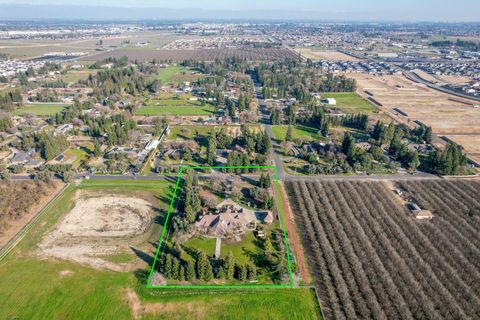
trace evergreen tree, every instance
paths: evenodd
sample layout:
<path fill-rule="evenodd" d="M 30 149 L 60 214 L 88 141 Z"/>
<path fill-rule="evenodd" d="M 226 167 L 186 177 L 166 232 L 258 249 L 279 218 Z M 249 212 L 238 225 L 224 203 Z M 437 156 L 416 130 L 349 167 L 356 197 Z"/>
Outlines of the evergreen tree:
<path fill-rule="evenodd" d="M 247 278 L 249 281 L 253 281 L 256 280 L 257 276 L 257 271 L 256 266 L 251 263 L 249 263 L 246 265 L 247 273 Z"/>
<path fill-rule="evenodd" d="M 348 157 L 346 158 L 350 160 L 353 158 L 355 151 L 355 140 L 353 136 L 348 132 L 346 134 L 345 132 L 344 138 L 342 144 L 342 152 Z"/>
<path fill-rule="evenodd" d="M 95 157 L 99 157 L 101 154 L 101 147 L 99 142 L 98 139 L 95 139 L 94 142 L 94 149 L 93 153 Z"/>
<path fill-rule="evenodd" d="M 270 116 L 271 124 L 274 125 L 279 125 L 281 122 L 280 114 L 280 110 L 276 109 L 273 109 Z"/>
<path fill-rule="evenodd" d="M 232 280 L 234 276 L 235 268 L 235 262 L 234 257 L 232 251 L 229 251 L 225 260 L 224 261 L 223 266 L 225 277 L 225 279 L 230 280 Z"/>
<path fill-rule="evenodd" d="M 171 278 L 177 280 L 179 280 L 180 276 L 180 265 L 178 259 L 175 257 L 173 257 L 172 260 L 172 267 Z"/>
<path fill-rule="evenodd" d="M 185 281 L 186 275 L 186 270 L 184 266 L 180 266 L 179 269 L 179 275 L 178 280 L 181 281 Z"/>
<path fill-rule="evenodd" d="M 429 126 L 428 125 L 425 129 L 424 138 L 423 138 L 425 142 L 429 143 L 429 145 L 432 141 L 432 128 Z"/>
<path fill-rule="evenodd" d="M 203 251 L 199 251 L 196 262 L 196 270 L 197 278 L 201 280 L 205 280 L 207 276 L 206 271 L 209 264 L 210 266 L 210 261 L 209 263 L 208 258 L 206 255 Z"/>
<path fill-rule="evenodd" d="M 263 174 L 263 172 L 260 176 L 259 181 L 259 187 L 262 188 L 270 188 L 271 186 L 271 180 L 268 174 L 269 173 Z"/>
<path fill-rule="evenodd" d="M 187 264 L 185 272 L 185 278 L 187 281 L 191 281 L 195 279 L 196 276 L 194 263 L 188 260 L 187 260 L 186 264 Z"/>
<path fill-rule="evenodd" d="M 212 265 L 208 260 L 207 263 L 205 267 L 205 275 L 203 280 L 208 281 L 212 280 L 214 278 L 213 267 Z"/>
<path fill-rule="evenodd" d="M 274 248 L 269 237 L 267 237 L 264 241 L 264 249 L 266 257 L 270 260 L 273 254 L 274 250 Z"/>
<path fill-rule="evenodd" d="M 291 125 L 289 125 L 286 132 L 285 141 L 292 141 L 293 137 L 293 130 Z"/>
<path fill-rule="evenodd" d="M 237 272 L 237 278 L 238 280 L 243 282 L 243 281 L 247 280 L 247 269 L 245 265 L 241 264 L 237 264 L 236 266 Z"/>
<path fill-rule="evenodd" d="M 183 152 L 183 160 L 187 162 L 193 161 L 192 160 L 192 156 L 191 152 L 189 148 L 185 148 Z"/>
<path fill-rule="evenodd" d="M 207 155 L 207 163 L 211 166 L 215 165 L 216 160 L 217 144 L 216 138 L 213 135 L 208 138 Z"/>
<path fill-rule="evenodd" d="M 173 276 L 173 264 L 172 257 L 170 254 L 166 254 L 166 256 L 164 268 L 164 277 L 168 279 L 171 279 Z"/>

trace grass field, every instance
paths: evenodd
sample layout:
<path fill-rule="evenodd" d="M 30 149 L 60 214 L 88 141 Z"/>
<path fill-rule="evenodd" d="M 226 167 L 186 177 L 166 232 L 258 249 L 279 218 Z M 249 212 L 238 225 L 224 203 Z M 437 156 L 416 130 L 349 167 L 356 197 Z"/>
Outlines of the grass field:
<path fill-rule="evenodd" d="M 46 232 L 53 227 L 72 206 L 71 198 L 77 189 L 114 189 L 124 192 L 149 191 L 157 195 L 160 203 L 166 201 L 171 192 L 171 183 L 164 181 L 110 180 L 102 181 L 86 180 L 77 186 L 71 185 L 53 204 L 8 257 L 0 263 L 0 319 L 166 319 L 314 319 L 318 319 L 320 310 L 313 290 L 306 288 L 299 289 L 215 290 L 145 289 L 147 270 L 141 268 L 134 272 L 114 272 L 97 270 L 68 261 L 37 259 L 35 252 L 37 244 Z M 132 311 L 132 295 L 138 298 L 136 312 Z M 120 254 L 118 259 L 122 261 L 128 258 Z"/>
<path fill-rule="evenodd" d="M 30 113 L 39 116 L 51 116 L 64 110 L 67 106 L 68 105 L 60 104 L 27 104 L 29 105 L 25 105 L 19 109 L 14 112 L 14 115 L 21 115 L 25 113 Z"/>
<path fill-rule="evenodd" d="M 208 256 L 212 257 L 214 256 L 216 239 L 215 238 L 199 237 L 194 237 L 186 241 L 183 245 L 187 248 L 196 250 L 200 250 L 206 253 Z"/>
<path fill-rule="evenodd" d="M 200 101 L 189 101 L 187 96 L 182 96 L 178 98 L 174 98 L 170 97 L 163 99 L 158 99 L 150 100 L 147 106 L 143 107 L 136 112 L 137 115 L 210 115 L 216 110 L 213 106 L 209 104 L 202 106 Z"/>
<path fill-rule="evenodd" d="M 188 69 L 183 67 L 177 66 L 168 66 L 170 67 L 160 69 L 156 76 L 156 79 L 161 81 L 163 84 L 167 84 L 172 82 L 175 76 L 176 75 L 182 71 L 187 71 Z"/>
<path fill-rule="evenodd" d="M 211 106 L 198 107 L 196 106 L 150 106 L 146 107 L 143 107 L 134 114 L 141 116 L 171 115 L 197 116 L 210 115 L 215 111 L 215 108 Z"/>
<path fill-rule="evenodd" d="M 136 112 L 136 115 L 188 115 L 192 116 L 199 115 L 209 115 L 213 114 L 214 110 L 214 106 L 202 106 L 204 107 L 196 106 L 148 106 L 140 109 Z"/>
<path fill-rule="evenodd" d="M 72 164 L 73 167 L 76 168 L 80 165 L 81 161 L 87 158 L 90 153 L 93 152 L 93 145 L 86 147 L 85 147 L 70 149 L 65 152 L 67 159 L 70 158 L 75 158 Z"/>
<path fill-rule="evenodd" d="M 177 138 L 181 138 L 186 140 L 188 139 L 192 139 L 198 136 L 198 135 L 207 136 L 214 130 L 214 127 L 208 126 L 173 126 L 170 131 L 169 137 L 167 137 L 171 140 L 176 140 Z"/>
<path fill-rule="evenodd" d="M 90 74 L 94 75 L 99 71 L 94 69 L 93 69 L 91 70 L 76 70 L 70 71 L 69 70 L 67 74 L 61 76 L 61 80 L 68 83 L 75 83 L 79 81 L 80 80 L 86 80 Z"/>
<path fill-rule="evenodd" d="M 309 140 L 311 141 L 320 139 L 322 137 L 318 133 L 317 129 L 301 125 L 295 125 L 292 131 L 293 131 L 292 135 L 294 140 L 295 139 Z M 279 141 L 284 141 L 289 126 L 283 125 L 273 125 L 272 129 L 275 139 Z"/>
<path fill-rule="evenodd" d="M 347 113 L 354 113 L 352 114 L 360 113 L 369 114 L 374 112 L 377 110 L 374 105 L 369 102 L 353 92 L 349 93 L 326 93 L 322 96 L 326 98 L 335 98 L 337 102 L 337 107 Z"/>

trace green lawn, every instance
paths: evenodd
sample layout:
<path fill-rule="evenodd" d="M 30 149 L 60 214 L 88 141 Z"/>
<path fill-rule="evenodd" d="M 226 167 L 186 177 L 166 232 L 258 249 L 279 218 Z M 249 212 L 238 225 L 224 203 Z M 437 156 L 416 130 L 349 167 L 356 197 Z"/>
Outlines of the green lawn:
<path fill-rule="evenodd" d="M 65 152 L 66 157 L 69 158 L 75 158 L 75 159 L 72 164 L 73 167 L 76 168 L 79 166 L 81 161 L 87 158 L 90 153 L 93 152 L 93 146 L 89 146 L 87 147 L 83 147 L 70 149 Z"/>
<path fill-rule="evenodd" d="M 38 116 L 51 116 L 64 110 L 67 106 L 68 105 L 60 104 L 27 104 L 29 105 L 25 105 L 13 113 L 15 115 L 21 115 L 25 113 L 31 113 Z"/>
<path fill-rule="evenodd" d="M 252 259 L 250 258 L 251 254 L 259 254 L 263 253 L 263 249 L 258 246 L 259 242 L 252 231 L 248 231 L 242 238 L 243 239 L 239 242 L 228 243 L 222 240 L 221 253 L 221 257 L 224 258 L 231 250 L 236 261 L 242 264 L 249 262 L 252 262 Z"/>
<path fill-rule="evenodd" d="M 203 106 L 200 101 L 190 101 L 189 99 L 192 95 L 183 95 L 177 96 L 168 95 L 164 96 L 161 96 L 156 99 L 149 100 L 146 106 L 143 107 L 136 112 L 137 115 L 210 115 L 216 110 L 211 104 L 207 104 Z"/>
<path fill-rule="evenodd" d="M 171 140 L 176 140 L 177 138 L 181 138 L 186 140 L 188 139 L 192 139 L 200 135 L 205 136 L 207 136 L 211 134 L 211 133 L 214 129 L 214 127 L 210 126 L 172 126 L 170 132 L 169 137 L 167 137 Z"/>
<path fill-rule="evenodd" d="M 306 126 L 300 125 L 294 125 L 292 132 L 293 139 L 311 140 L 310 141 L 321 139 L 321 137 L 318 133 L 318 129 Z M 272 129 L 275 139 L 279 141 L 284 141 L 288 127 L 287 125 L 273 125 Z"/>
<path fill-rule="evenodd" d="M 320 311 L 313 290 L 306 288 L 297 289 L 195 290 L 171 289 L 145 289 L 147 268 L 129 272 L 115 272 L 98 270 L 67 261 L 50 259 L 39 259 L 36 255 L 37 244 L 47 230 L 51 229 L 72 206 L 71 199 L 78 188 L 115 189 L 124 192 L 140 190 L 150 191 L 159 197 L 160 203 L 171 194 L 170 183 L 165 181 L 113 180 L 102 181 L 85 180 L 78 186 L 71 185 L 66 190 L 45 213 L 6 259 L 0 262 L 0 319 L 134 319 L 126 293 L 128 289 L 140 298 L 142 313 L 137 316 L 142 319 L 269 319 L 318 319 Z M 120 255 L 113 260 L 127 261 L 127 256 Z"/>
<path fill-rule="evenodd" d="M 155 78 L 158 80 L 160 80 L 163 84 L 167 84 L 172 82 L 175 75 L 179 73 L 184 70 L 188 70 L 189 69 L 183 67 L 177 66 L 168 66 L 170 67 L 160 69 Z"/>
<path fill-rule="evenodd" d="M 337 102 L 337 107 L 344 111 L 346 113 L 354 113 L 352 114 L 360 113 L 369 114 L 374 112 L 377 110 L 375 106 L 365 99 L 364 99 L 354 92 L 348 93 L 325 93 L 321 96 L 324 98 L 335 98 Z"/>
<path fill-rule="evenodd" d="M 216 240 L 215 238 L 199 237 L 195 237 L 190 239 L 184 243 L 184 247 L 190 249 L 196 250 L 200 250 L 207 254 L 209 257 L 213 257 L 215 252 L 215 248 Z"/>
<path fill-rule="evenodd" d="M 96 69 L 89 69 L 85 70 L 72 70 L 61 76 L 61 80 L 68 83 L 76 83 L 80 80 L 87 80 L 90 74 L 94 75 L 99 71 Z"/>
<path fill-rule="evenodd" d="M 198 116 L 205 115 L 209 116 L 214 113 L 215 109 L 212 105 L 200 106 L 186 106 L 147 106 L 140 109 L 134 114 L 139 115 L 193 115 L 191 116 L 200 115 Z"/>

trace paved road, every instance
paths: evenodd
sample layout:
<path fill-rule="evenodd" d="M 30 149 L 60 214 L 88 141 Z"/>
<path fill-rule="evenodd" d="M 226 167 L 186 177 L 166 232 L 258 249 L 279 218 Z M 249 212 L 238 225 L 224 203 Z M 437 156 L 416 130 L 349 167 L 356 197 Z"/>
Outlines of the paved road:
<path fill-rule="evenodd" d="M 432 89 L 451 95 L 471 100 L 478 102 L 480 102 L 480 98 L 461 93 L 441 86 L 439 86 L 422 78 L 416 74 L 412 72 L 402 69 L 405 76 L 407 78 L 412 81 L 419 83 L 421 83 L 427 86 Z"/>
<path fill-rule="evenodd" d="M 442 179 L 438 176 L 421 172 L 413 174 L 404 173 L 406 174 L 396 174 L 374 175 L 327 175 L 305 176 L 296 176 L 288 175 L 285 179 L 285 181 L 317 181 L 321 180 L 336 181 L 377 181 L 384 180 L 388 181 L 407 180 L 421 180 Z"/>
<path fill-rule="evenodd" d="M 263 125 L 267 134 L 270 138 L 272 145 L 272 158 L 277 169 L 278 176 L 279 180 L 284 180 L 289 175 L 285 171 L 283 162 L 281 158 L 275 151 L 279 146 L 274 136 L 270 119 L 269 113 L 267 110 L 266 105 L 261 92 L 260 88 L 258 84 L 254 82 L 256 95 L 257 97 L 260 113 L 260 121 Z"/>

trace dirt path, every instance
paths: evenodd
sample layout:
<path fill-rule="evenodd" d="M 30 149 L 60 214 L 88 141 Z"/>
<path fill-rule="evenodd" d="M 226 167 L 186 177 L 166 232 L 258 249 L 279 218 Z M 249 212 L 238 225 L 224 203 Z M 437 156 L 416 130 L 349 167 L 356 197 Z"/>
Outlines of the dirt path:
<path fill-rule="evenodd" d="M 48 195 L 42 197 L 38 203 L 30 208 L 28 213 L 24 215 L 18 220 L 8 221 L 9 226 L 8 229 L 3 232 L 0 237 L 0 248 L 2 248 L 36 216 L 53 198 L 63 190 L 64 184 L 58 182 L 54 182 L 54 188 L 48 189 Z"/>
<path fill-rule="evenodd" d="M 310 283 L 311 279 L 308 266 L 306 262 L 305 254 L 303 250 L 292 212 L 282 182 L 279 182 L 280 191 L 283 211 L 285 219 L 285 225 L 288 236 L 289 245 L 291 250 L 294 254 L 296 259 L 302 281 L 305 283 Z"/>

